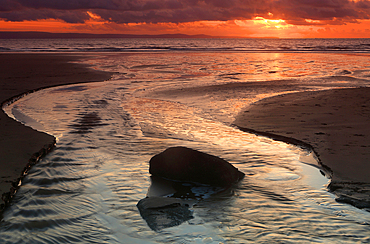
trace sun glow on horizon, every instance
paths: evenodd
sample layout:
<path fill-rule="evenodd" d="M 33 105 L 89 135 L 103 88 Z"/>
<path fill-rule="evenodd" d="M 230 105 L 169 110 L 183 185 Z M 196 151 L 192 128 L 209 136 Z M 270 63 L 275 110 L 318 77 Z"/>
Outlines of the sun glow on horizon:
<path fill-rule="evenodd" d="M 253 21 L 255 23 L 264 23 L 266 26 L 266 28 L 273 28 L 282 29 L 291 27 L 293 25 L 288 25 L 285 20 L 279 19 L 266 19 L 262 17 L 255 17 Z"/>
<path fill-rule="evenodd" d="M 85 13 L 91 18 L 83 23 L 67 23 L 63 21 L 55 19 L 50 19 L 34 21 L 10 21 L 0 20 L 0 31 L 35 31 L 59 33 L 83 33 L 106 34 L 141 34 L 139 35 L 174 34 L 181 33 L 191 35 L 196 35 L 203 34 L 213 36 L 237 37 L 252 38 L 264 38 L 268 37 L 283 38 L 370 38 L 370 20 L 362 20 L 357 22 L 349 23 L 345 25 L 327 24 L 319 20 L 307 19 L 303 21 L 307 24 L 299 25 L 290 24 L 285 19 L 273 19 L 273 13 L 268 13 L 271 19 L 258 16 L 252 19 L 248 20 L 208 21 L 200 21 L 176 23 L 168 22 L 146 23 L 147 22 L 135 23 L 121 23 L 109 22 L 101 18 L 100 16 L 89 11 Z"/>
<path fill-rule="evenodd" d="M 149 0 L 131 1 L 106 1 L 100 0 L 88 1 L 84 0 L 68 1 L 10 1 L 2 1 L 0 9 L 0 31 L 25 31 L 61 33 L 117 34 L 153 35 L 170 34 L 205 35 L 219 37 L 263 38 L 269 37 L 280 38 L 370 38 L 370 0 L 351 0 L 291 1 L 268 0 L 263 3 L 248 1 L 230 1 L 226 3 L 219 0 L 195 1 L 186 2 Z"/>
<path fill-rule="evenodd" d="M 277 37 L 282 38 L 289 37 L 289 30 L 295 28 L 295 26 L 290 24 L 286 23 L 286 21 L 282 19 L 268 19 L 261 17 L 258 16 L 251 20 L 235 20 L 235 24 L 241 27 L 246 28 L 253 28 L 253 32 L 256 34 L 252 34 L 252 37 Z M 271 12 L 269 15 L 272 16 Z"/>

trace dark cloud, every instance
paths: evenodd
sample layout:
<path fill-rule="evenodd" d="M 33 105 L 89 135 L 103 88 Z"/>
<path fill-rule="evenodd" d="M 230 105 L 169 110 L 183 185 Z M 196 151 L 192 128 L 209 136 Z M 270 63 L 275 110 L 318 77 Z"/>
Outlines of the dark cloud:
<path fill-rule="evenodd" d="M 22 6 L 18 2 L 10 0 L 0 0 L 0 13 L 3 12 L 9 11 L 13 11 L 19 9 L 21 9 Z"/>
<path fill-rule="evenodd" d="M 119 23 L 140 22 L 149 22 L 153 23 L 162 22 L 172 22 L 176 23 L 187 22 L 202 20 L 224 20 L 224 21 L 232 19 L 250 19 L 254 17 L 256 8 L 250 9 L 249 6 L 235 6 L 233 5 L 228 8 L 219 7 L 213 6 L 215 5 L 210 6 L 203 2 L 198 4 L 193 4 L 192 6 L 186 5 L 181 8 L 177 6 L 173 8 L 166 8 L 166 4 L 162 2 L 162 7 L 155 9 L 145 5 L 141 6 L 143 10 L 139 11 L 134 10 L 128 11 L 95 10 L 94 12 L 103 18 L 110 21 Z M 262 12 L 268 13 L 267 9 Z"/>
<path fill-rule="evenodd" d="M 68 23 L 83 23 L 89 19 L 89 15 L 85 12 L 77 11 L 76 10 L 72 11 L 65 11 L 45 9 L 38 10 L 30 9 L 22 9 L 24 10 L 16 11 L 4 12 L 0 12 L 0 18 L 10 21 L 20 21 L 31 20 L 54 19 L 59 19 L 64 21 Z"/>
<path fill-rule="evenodd" d="M 370 4 L 369 0 L 354 1 L 350 0 L 261 0 L 257 1 L 247 0 L 0 0 L 0 18 L 11 21 L 34 20 L 51 18 L 60 19 L 69 23 L 81 23 L 85 21 L 89 18 L 87 11 L 90 11 L 100 16 L 105 20 L 118 23 L 145 22 L 157 23 L 158 22 L 171 22 L 176 23 L 203 20 L 217 20 L 250 19 L 257 16 L 261 16 L 267 18 L 269 11 L 275 15 L 271 18 L 280 18 L 285 19 L 288 23 L 299 24 L 308 24 L 304 19 L 317 20 L 322 20 L 322 23 L 334 23 L 341 24 L 359 19 L 369 19 L 370 15 Z"/>
<path fill-rule="evenodd" d="M 279 0 L 274 2 L 273 11 L 274 13 L 278 13 L 277 16 L 287 20 L 288 23 L 296 24 L 301 23 L 305 23 L 304 19 L 316 20 L 320 20 L 324 23 L 338 24 L 342 24 L 346 22 L 352 22 L 356 19 L 369 19 L 370 15 L 370 10 L 363 7 L 358 3 L 352 1 L 346 0 Z M 363 1 L 363 6 L 370 3 L 367 1 Z"/>

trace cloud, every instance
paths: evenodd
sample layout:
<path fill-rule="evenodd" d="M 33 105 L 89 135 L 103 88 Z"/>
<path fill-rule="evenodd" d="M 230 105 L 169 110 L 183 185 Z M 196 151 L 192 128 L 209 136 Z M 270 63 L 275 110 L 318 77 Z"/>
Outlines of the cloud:
<path fill-rule="evenodd" d="M 342 24 L 354 21 L 358 19 L 370 19 L 370 4 L 369 0 L 263 0 L 256 1 L 248 0 L 0 0 L 0 18 L 5 20 L 12 21 L 50 19 L 59 19 L 69 23 L 82 23 L 86 21 L 90 18 L 87 11 L 100 16 L 105 21 L 119 23 L 154 23 L 165 22 L 178 23 L 198 21 L 211 21 L 220 20 L 224 21 L 238 19 L 245 20 L 260 16 L 266 18 L 280 18 L 285 20 L 291 24 L 302 25 L 313 24 L 320 25 L 328 23 L 335 24 Z M 321 20 L 308 22 L 305 20 Z"/>
<path fill-rule="evenodd" d="M 370 15 L 369 2 L 365 1 L 356 2 L 347 0 L 279 0 L 274 2 L 273 11 L 274 13 L 278 13 L 277 16 L 288 21 L 288 23 L 297 24 L 304 24 L 306 19 L 313 20 L 321 20 L 321 24 L 325 23 L 330 24 L 343 24 L 347 22 L 353 22 L 359 19 L 369 19 Z M 308 23 L 312 24 L 313 22 Z"/>
<path fill-rule="evenodd" d="M 49 10 L 41 9 L 43 10 L 23 9 L 25 10 L 18 11 L 4 12 L 0 12 L 0 18 L 4 19 L 8 21 L 19 21 L 32 20 L 55 19 L 59 19 L 64 21 L 68 23 L 83 23 L 91 17 L 86 12 L 76 11 L 67 11 L 53 10 L 47 9 Z"/>

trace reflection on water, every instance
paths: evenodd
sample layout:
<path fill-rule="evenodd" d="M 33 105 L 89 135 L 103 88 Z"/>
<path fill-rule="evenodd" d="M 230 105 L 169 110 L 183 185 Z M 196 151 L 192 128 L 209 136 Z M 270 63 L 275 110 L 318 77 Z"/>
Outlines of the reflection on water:
<path fill-rule="evenodd" d="M 137 206 L 141 216 L 152 230 L 157 231 L 180 225 L 186 221 L 194 218 L 192 212 L 189 208 L 194 205 L 195 201 L 196 189 L 190 185 L 183 184 L 179 182 L 170 181 L 158 177 L 150 176 L 151 184 L 148 190 L 147 196 L 138 202 Z"/>
<path fill-rule="evenodd" d="M 18 118 L 20 114 L 26 124 L 32 118 L 32 124 L 56 136 L 58 140 L 56 149 L 32 168 L 15 198 L 13 204 L 4 214 L 4 220 L 0 226 L 0 240 L 5 243 L 66 243 L 75 242 L 98 243 L 182 243 L 311 242 L 369 242 L 369 213 L 345 204 L 336 203 L 325 187 L 327 180 L 321 176 L 319 170 L 309 165 L 315 163 L 312 155 L 304 150 L 279 142 L 242 132 L 227 125 L 238 109 L 230 109 L 245 103 L 254 102 L 259 96 L 297 90 L 337 86 L 342 79 L 330 77 L 319 84 L 318 79 L 324 77 L 326 67 L 320 67 L 321 57 L 280 54 L 279 59 L 256 54 L 233 54 L 211 55 L 178 54 L 173 56 L 166 54 L 117 55 L 91 60 L 94 64 L 105 65 L 120 73 L 111 82 L 87 84 L 83 86 L 70 86 L 46 89 L 25 97 L 7 108 L 7 112 Z M 154 155 L 171 146 L 185 146 L 224 158 L 247 175 L 231 193 L 206 196 L 204 189 L 194 189 L 202 196 L 194 202 L 184 204 L 170 203 L 180 208 L 183 221 L 175 225 L 165 221 L 172 218 L 163 218 L 161 223 L 168 223 L 173 227 L 163 228 L 149 226 L 145 220 L 147 216 L 137 208 L 138 202 L 153 193 L 153 187 L 148 170 L 148 161 Z M 218 87 L 225 84 L 225 74 L 243 81 L 254 80 L 244 88 Z M 342 56 L 329 56 L 327 65 L 342 68 Z M 244 69 L 250 69 L 251 65 L 263 65 L 260 75 L 249 75 Z M 313 71 L 300 79 L 295 79 L 306 67 L 309 60 Z M 352 67 L 344 67 L 354 73 L 366 65 L 357 59 L 356 70 Z M 275 79 L 277 74 L 292 79 L 262 82 L 257 79 Z M 270 63 L 287 72 L 268 73 L 273 68 Z M 185 75 L 198 74 L 200 69 L 208 75 L 183 78 Z M 352 79 L 352 86 L 359 84 L 364 80 Z M 288 68 L 288 63 L 296 67 Z"/>

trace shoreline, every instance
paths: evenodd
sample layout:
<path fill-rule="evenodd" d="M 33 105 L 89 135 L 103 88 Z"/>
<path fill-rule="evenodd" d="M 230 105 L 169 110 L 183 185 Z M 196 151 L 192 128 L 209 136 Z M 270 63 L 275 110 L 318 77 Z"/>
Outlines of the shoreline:
<path fill-rule="evenodd" d="M 280 95 L 263 99 L 249 106 L 240 113 L 232 124 L 243 130 L 269 137 L 276 140 L 279 140 L 313 149 L 323 164 L 333 170 L 333 176 L 332 180 L 336 182 L 347 182 L 370 183 L 370 179 L 361 171 L 370 172 L 370 152 L 366 149 L 370 142 L 370 132 L 366 131 L 370 120 L 370 88 L 364 87 L 360 88 L 355 88 L 333 89 L 321 91 L 314 91 L 300 92 Z M 351 168 L 342 168 L 356 156 L 356 163 L 352 162 Z M 354 166 L 363 166 L 359 168 Z"/>
<path fill-rule="evenodd" d="M 310 152 L 313 152 L 315 156 L 314 156 L 318 164 L 314 167 L 318 167 L 323 175 L 324 175 L 328 178 L 331 179 L 333 175 L 333 173 L 332 169 L 323 163 L 321 159 L 317 156 L 318 154 L 316 149 L 308 143 L 305 142 L 294 138 L 280 135 L 267 132 L 259 131 L 252 129 L 239 126 L 235 124 L 231 125 L 244 132 L 245 132 L 259 136 L 261 136 L 269 138 L 276 141 L 279 141 L 299 147 Z"/>
<path fill-rule="evenodd" d="M 319 164 L 331 180 L 327 187 L 329 191 L 336 195 L 336 201 L 353 205 L 353 206 L 370 211 L 370 180 L 368 176 L 370 172 L 370 132 L 368 128 L 370 121 L 370 87 L 363 87 L 359 88 L 349 88 L 301 92 L 280 95 L 260 100 L 244 109 L 235 119 L 233 125 L 244 131 L 268 137 L 272 139 L 304 147 L 311 150 L 316 154 Z"/>
<path fill-rule="evenodd" d="M 370 161 L 370 150 L 366 150 L 370 144 L 370 136 L 366 126 L 370 123 L 370 103 L 367 99 L 370 89 L 364 87 L 290 93 L 260 100 L 240 112 L 233 124 L 240 130 L 282 141 L 312 150 L 317 155 L 319 164 L 330 177 L 333 182 L 327 188 L 338 193 L 338 189 L 348 195 L 354 195 L 353 191 L 349 185 L 355 183 L 358 191 L 363 191 L 366 196 L 355 197 L 369 201 L 366 207 L 370 206 L 370 186 L 370 179 L 366 176 L 370 171 Z M 71 62 L 81 60 L 93 56 L 103 57 L 105 54 L 24 53 L 0 53 L 0 67 L 5 67 L 4 72 L 0 72 L 0 99 L 2 105 L 17 100 L 25 95 L 45 88 L 63 85 L 103 81 L 109 79 L 113 73 L 91 69 L 89 65 Z M 54 148 L 55 138 L 45 133 L 36 131 L 8 117 L 2 109 L 0 113 L 0 154 L 2 158 L 1 166 L 4 170 L 0 171 L 0 193 L 4 202 L 0 207 L 0 214 L 19 187 L 22 178 L 36 162 Z M 358 122 L 362 120 L 355 116 L 350 120 L 355 101 L 367 120 L 359 126 Z M 349 137 L 360 142 L 354 147 L 352 141 L 345 145 L 337 144 Z M 354 157 L 358 161 L 349 165 L 346 159 Z M 366 157 L 358 155 L 358 147 Z M 342 117 L 348 120 L 346 125 L 341 125 L 344 121 Z M 363 94 L 361 100 L 359 94 Z M 347 153 L 343 158 L 343 152 Z"/>
<path fill-rule="evenodd" d="M 92 69 L 90 65 L 71 62 L 85 59 L 89 56 L 97 56 L 89 54 L 67 54 L 53 53 L 49 54 L 29 53 L 0 53 L 0 66 L 5 70 L 0 73 L 0 84 L 1 90 L 0 95 L 1 107 L 17 100 L 28 94 L 46 88 L 70 84 L 76 84 L 90 82 L 98 82 L 107 80 L 111 78 L 112 73 Z M 0 155 L 2 159 L 1 165 L 2 169 L 0 173 L 0 194 L 2 198 L 0 205 L 0 214 L 10 203 L 12 198 L 20 186 L 23 179 L 33 165 L 54 148 L 55 144 L 55 137 L 45 133 L 34 130 L 8 117 L 1 108 L 0 117 Z"/>

